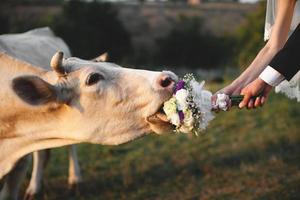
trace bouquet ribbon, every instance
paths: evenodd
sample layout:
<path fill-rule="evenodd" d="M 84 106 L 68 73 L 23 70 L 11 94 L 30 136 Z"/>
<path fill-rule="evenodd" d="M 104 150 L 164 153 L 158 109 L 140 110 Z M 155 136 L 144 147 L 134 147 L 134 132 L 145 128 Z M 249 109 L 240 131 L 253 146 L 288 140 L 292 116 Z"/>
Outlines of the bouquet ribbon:
<path fill-rule="evenodd" d="M 244 95 L 233 95 L 229 96 L 229 97 L 231 101 L 231 106 L 237 106 L 243 101 L 244 97 Z M 258 97 L 261 97 L 261 95 L 259 95 L 251 97 L 252 100 L 254 100 Z"/>

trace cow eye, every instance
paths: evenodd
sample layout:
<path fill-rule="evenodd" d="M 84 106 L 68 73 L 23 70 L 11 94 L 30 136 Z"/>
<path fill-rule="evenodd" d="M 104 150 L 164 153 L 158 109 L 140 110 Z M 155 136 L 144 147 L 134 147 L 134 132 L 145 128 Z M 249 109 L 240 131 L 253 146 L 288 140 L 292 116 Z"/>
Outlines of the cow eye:
<path fill-rule="evenodd" d="M 93 73 L 89 75 L 86 80 L 86 85 L 90 86 L 95 84 L 101 80 L 105 79 L 104 78 L 103 75 L 102 75 L 98 73 Z"/>

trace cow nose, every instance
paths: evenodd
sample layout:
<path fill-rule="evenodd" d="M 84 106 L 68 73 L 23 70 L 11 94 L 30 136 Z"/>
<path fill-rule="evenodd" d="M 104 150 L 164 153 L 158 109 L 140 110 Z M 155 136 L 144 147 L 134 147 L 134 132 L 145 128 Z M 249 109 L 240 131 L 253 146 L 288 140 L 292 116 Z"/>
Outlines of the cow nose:
<path fill-rule="evenodd" d="M 161 89 L 170 90 L 168 91 L 173 92 L 174 87 L 175 83 L 177 80 L 177 76 L 174 74 L 170 72 L 163 72 L 158 76 L 157 81 L 157 85 L 158 89 Z"/>

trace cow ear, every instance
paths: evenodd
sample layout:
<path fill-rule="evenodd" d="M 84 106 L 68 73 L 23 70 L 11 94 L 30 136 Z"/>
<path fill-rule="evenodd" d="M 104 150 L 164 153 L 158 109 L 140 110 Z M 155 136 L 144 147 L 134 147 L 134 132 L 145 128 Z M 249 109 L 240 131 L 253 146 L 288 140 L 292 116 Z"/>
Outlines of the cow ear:
<path fill-rule="evenodd" d="M 107 61 L 109 56 L 107 52 L 105 53 L 104 53 L 97 57 L 93 59 L 92 60 L 92 61 L 97 62 L 106 62 Z"/>
<path fill-rule="evenodd" d="M 19 98 L 31 105 L 41 105 L 57 101 L 57 93 L 54 86 L 51 85 L 42 79 L 36 76 L 22 76 L 20 77 L 14 78 L 12 82 L 12 88 Z"/>

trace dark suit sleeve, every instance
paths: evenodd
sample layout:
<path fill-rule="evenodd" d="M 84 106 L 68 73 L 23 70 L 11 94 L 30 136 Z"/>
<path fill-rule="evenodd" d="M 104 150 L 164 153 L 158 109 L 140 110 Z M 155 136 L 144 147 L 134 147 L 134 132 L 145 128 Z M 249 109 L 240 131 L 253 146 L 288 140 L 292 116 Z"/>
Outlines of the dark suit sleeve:
<path fill-rule="evenodd" d="M 271 61 L 269 65 L 280 73 L 288 80 L 290 80 L 300 69 L 300 24 L 299 24 L 291 36 L 290 36 L 285 45 L 275 56 Z"/>

